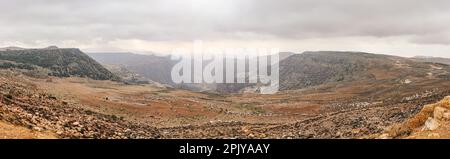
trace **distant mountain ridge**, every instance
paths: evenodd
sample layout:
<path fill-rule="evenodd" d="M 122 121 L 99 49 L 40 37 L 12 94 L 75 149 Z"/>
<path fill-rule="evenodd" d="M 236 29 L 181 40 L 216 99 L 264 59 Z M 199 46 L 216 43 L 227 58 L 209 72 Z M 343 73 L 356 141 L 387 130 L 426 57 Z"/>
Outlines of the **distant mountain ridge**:
<path fill-rule="evenodd" d="M 104 65 L 119 65 L 133 72 L 137 73 L 141 76 L 153 81 L 164 84 L 174 85 L 171 78 L 171 69 L 177 62 L 170 59 L 170 56 L 143 55 L 130 53 L 88 53 L 88 55 L 99 62 Z"/>
<path fill-rule="evenodd" d="M 91 78 L 97 80 L 120 80 L 120 78 L 109 71 L 96 61 L 84 53 L 80 50 L 75 48 L 66 48 L 62 49 L 52 46 L 47 48 L 41 49 L 28 49 L 10 50 L 0 51 L 0 60 L 8 61 L 24 65 L 41 67 L 50 70 L 49 75 L 53 76 L 62 77 L 68 77 L 73 76 L 86 77 Z M 8 65 L 8 62 L 4 63 Z"/>
<path fill-rule="evenodd" d="M 417 56 L 412 58 L 411 59 L 413 60 L 423 62 L 427 62 L 440 63 L 450 65 L 450 60 L 449 58 L 433 57 L 421 56 Z"/>
<path fill-rule="evenodd" d="M 448 75 L 440 73 L 433 68 L 441 66 L 432 66 L 424 62 L 402 57 L 387 55 L 358 52 L 318 51 L 315 52 L 305 52 L 300 54 L 290 53 L 280 53 L 280 90 L 295 90 L 307 88 L 330 83 L 339 83 L 365 80 L 368 81 L 383 81 L 395 83 L 401 83 L 401 80 L 411 80 L 405 78 L 419 78 L 431 76 L 428 74 L 437 75 L 441 78 L 447 78 Z M 88 54 L 93 58 L 104 64 L 118 64 L 126 66 L 129 69 L 151 80 L 161 83 L 173 85 L 170 74 L 171 69 L 177 62 L 171 60 L 169 56 L 142 55 L 126 53 L 111 54 Z M 247 88 L 258 87 L 258 85 L 252 84 L 186 84 L 181 87 L 192 90 L 210 90 L 220 92 L 234 93 L 243 91 Z M 443 68 L 448 70 L 448 67 Z"/>
<path fill-rule="evenodd" d="M 317 52 L 305 52 L 301 54 L 294 55 L 280 62 L 280 86 L 282 90 L 300 89 L 318 85 L 330 82 L 338 82 L 364 78 L 363 72 L 373 65 L 373 67 L 382 67 L 382 63 L 390 61 L 387 56 L 364 53 L 342 52 L 324 51 Z"/>
<path fill-rule="evenodd" d="M 281 90 L 287 90 L 300 89 L 328 83 L 360 81 L 363 80 L 374 81 L 397 82 L 397 80 L 408 78 L 423 78 L 438 75 L 439 78 L 447 78 L 448 74 L 445 73 L 450 67 L 439 65 L 435 65 L 425 62 L 403 57 L 389 55 L 375 54 L 360 52 L 319 51 L 317 52 L 308 52 L 291 56 L 283 61 L 280 62 L 280 76 Z"/>
<path fill-rule="evenodd" d="M 11 47 L 0 48 L 0 51 L 4 51 L 15 50 L 25 50 L 25 48 L 16 47 L 14 46 L 9 46 Z"/>

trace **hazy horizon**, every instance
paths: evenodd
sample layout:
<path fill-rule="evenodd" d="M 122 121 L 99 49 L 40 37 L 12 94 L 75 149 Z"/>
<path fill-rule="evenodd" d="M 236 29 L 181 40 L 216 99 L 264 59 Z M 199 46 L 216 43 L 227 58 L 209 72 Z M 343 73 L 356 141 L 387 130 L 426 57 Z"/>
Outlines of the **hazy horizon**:
<path fill-rule="evenodd" d="M 332 51 L 351 51 L 393 55 L 406 57 L 423 56 L 443 57 L 450 58 L 450 22 L 450 1 L 440 0 L 431 1 L 407 0 L 390 1 L 386 0 L 357 0 L 337 1 L 315 0 L 287 0 L 282 2 L 273 0 L 176 0 L 169 1 L 159 0 L 148 0 L 126 1 L 114 0 L 70 1 L 38 0 L 31 3 L 24 0 L 0 1 L 6 14 L 0 14 L 0 47 L 14 46 L 32 48 L 39 48 L 54 45 L 64 48 L 79 48 L 86 52 L 132 52 L 137 53 L 152 52 L 160 54 L 166 54 L 177 48 L 190 48 L 194 40 L 203 40 L 205 47 L 226 48 L 279 48 L 283 52 L 296 52 L 328 50 Z"/>
<path fill-rule="evenodd" d="M 53 46 L 55 46 L 59 48 L 64 49 L 74 48 L 79 49 L 84 52 L 90 54 L 115 54 L 113 53 L 122 54 L 128 54 L 147 55 L 164 56 L 168 56 L 172 54 L 173 53 L 165 53 L 146 51 L 144 52 L 140 51 L 135 52 L 129 51 L 92 51 L 94 52 L 88 51 L 84 51 L 84 49 L 75 47 L 66 47 L 62 48 L 55 45 L 49 45 L 51 46 L 44 47 L 35 47 L 31 48 L 16 46 L 0 46 L 0 49 L 4 48 L 15 47 L 25 49 L 44 49 L 48 47 Z M 423 57 L 444 58 L 448 58 L 450 57 L 438 56 L 417 55 L 409 56 L 407 56 L 395 54 L 384 53 L 370 52 L 366 52 L 354 50 L 307 50 L 299 52 L 285 51 L 280 51 L 280 53 L 286 53 L 301 54 L 305 52 L 346 52 L 363 53 L 367 53 L 381 55 L 390 55 L 408 58 L 419 57 Z"/>

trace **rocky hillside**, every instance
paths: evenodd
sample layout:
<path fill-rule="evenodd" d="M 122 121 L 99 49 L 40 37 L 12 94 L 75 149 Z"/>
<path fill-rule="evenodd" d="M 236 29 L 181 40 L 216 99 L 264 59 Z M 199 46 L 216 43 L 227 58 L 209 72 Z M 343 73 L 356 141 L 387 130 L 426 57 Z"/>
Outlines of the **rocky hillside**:
<path fill-rule="evenodd" d="M 19 73 L 11 70 L 0 70 L 0 120 L 20 127 L 27 128 L 26 131 L 32 130 L 35 133 L 49 133 L 58 138 L 107 138 L 111 139 L 142 138 L 156 138 L 160 135 L 155 128 L 140 124 L 131 123 L 118 116 L 99 113 L 88 109 L 83 108 L 83 105 L 72 101 L 61 99 L 38 88 L 38 86 L 32 82 L 34 78 L 23 76 Z M 33 137 L 27 137 L 22 135 L 17 138 L 35 138 Z M 0 128 L 0 134 L 11 132 L 9 131 L 5 132 Z M 42 137 L 45 138 L 52 138 L 50 137 Z"/>
<path fill-rule="evenodd" d="M 97 62 L 88 56 L 78 49 L 61 49 L 53 47 L 42 49 L 7 49 L 0 52 L 0 67 L 5 68 L 10 68 L 29 69 L 34 70 L 37 68 L 43 68 L 48 70 L 48 75 L 60 77 L 68 77 L 72 76 L 87 77 L 92 79 L 101 80 L 119 80 L 119 77 L 113 74 Z"/>
<path fill-rule="evenodd" d="M 357 52 L 335 52 L 325 51 L 323 52 L 306 52 L 302 54 L 293 55 L 286 59 L 280 62 L 280 85 L 281 90 L 295 90 L 323 84 L 339 82 L 346 82 L 366 80 L 390 80 L 401 79 L 405 77 L 424 77 L 430 74 L 430 64 L 415 61 L 405 58 L 393 56 L 373 54 Z M 440 68 L 449 68 L 445 66 L 440 66 Z"/>
<path fill-rule="evenodd" d="M 424 106 L 422 110 L 417 114 L 403 123 L 394 125 L 387 130 L 387 132 L 381 135 L 380 138 L 418 138 L 422 139 L 433 138 L 450 138 L 450 97 L 447 97 L 441 101 L 437 103 Z"/>

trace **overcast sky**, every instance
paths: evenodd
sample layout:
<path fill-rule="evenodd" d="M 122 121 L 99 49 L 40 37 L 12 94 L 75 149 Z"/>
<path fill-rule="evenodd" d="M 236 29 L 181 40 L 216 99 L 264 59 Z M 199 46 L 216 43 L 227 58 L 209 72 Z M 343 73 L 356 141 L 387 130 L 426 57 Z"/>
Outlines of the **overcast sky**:
<path fill-rule="evenodd" d="M 62 47 L 77 47 L 87 52 L 123 51 L 134 52 L 170 52 L 173 48 L 191 47 L 193 40 L 203 40 L 206 47 L 232 48 L 276 47 L 284 51 L 300 52 L 312 50 L 321 50 L 360 51 L 408 56 L 420 55 L 450 57 L 450 1 L 446 0 L 128 0 L 5 0 L 0 0 L 0 46 L 43 47 L 50 45 L 56 45 Z"/>

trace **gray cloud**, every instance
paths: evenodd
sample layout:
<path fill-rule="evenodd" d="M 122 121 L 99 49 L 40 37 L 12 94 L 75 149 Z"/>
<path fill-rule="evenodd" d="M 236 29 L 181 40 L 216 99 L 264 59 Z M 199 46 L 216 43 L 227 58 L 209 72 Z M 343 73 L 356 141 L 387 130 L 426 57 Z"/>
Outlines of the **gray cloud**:
<path fill-rule="evenodd" d="M 285 0 L 281 1 L 273 0 L 135 0 L 131 1 L 117 0 L 36 0 L 32 1 L 24 0 L 0 0 L 2 11 L 0 15 L 0 41 L 19 41 L 25 43 L 32 43 L 38 41 L 56 41 L 69 40 L 84 42 L 99 39 L 106 41 L 111 41 L 119 39 L 137 39 L 147 41 L 189 41 L 194 39 L 211 40 L 229 39 L 250 40 L 263 40 L 267 38 L 288 39 L 328 38 L 365 36 L 382 38 L 399 36 L 410 37 L 404 40 L 414 44 L 430 44 L 449 45 L 450 25 L 450 1 L 446 0 L 344 0 Z"/>

